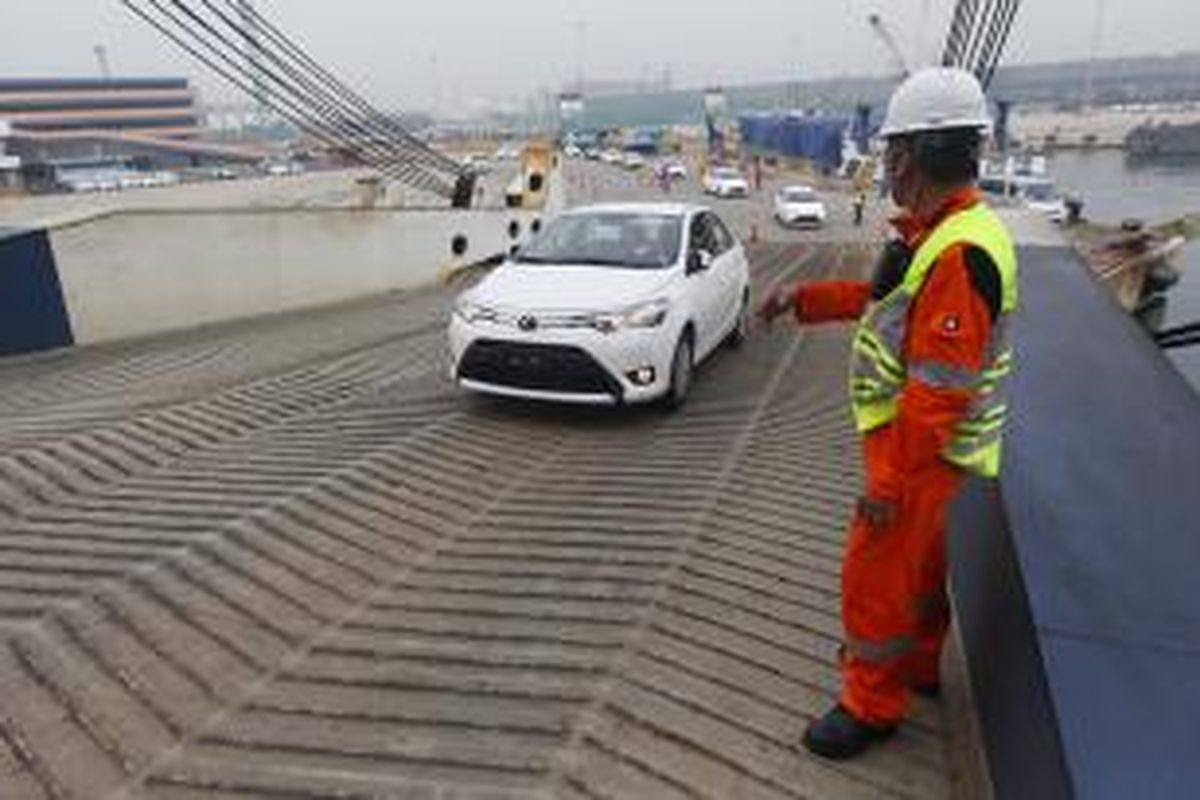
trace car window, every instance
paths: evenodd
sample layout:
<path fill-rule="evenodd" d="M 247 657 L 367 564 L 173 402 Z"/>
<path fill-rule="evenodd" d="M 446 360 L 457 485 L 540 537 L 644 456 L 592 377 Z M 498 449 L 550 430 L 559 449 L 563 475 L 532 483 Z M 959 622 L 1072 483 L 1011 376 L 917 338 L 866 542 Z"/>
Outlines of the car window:
<path fill-rule="evenodd" d="M 716 249 L 713 251 L 715 255 L 720 255 L 732 249 L 735 243 L 734 238 L 725 225 L 719 218 L 712 214 L 705 214 L 708 219 Z"/>
<path fill-rule="evenodd" d="M 689 251 L 694 252 L 700 250 L 705 250 L 715 255 L 717 253 L 716 244 L 710 220 L 706 214 L 698 214 L 692 218 L 689 236 Z"/>

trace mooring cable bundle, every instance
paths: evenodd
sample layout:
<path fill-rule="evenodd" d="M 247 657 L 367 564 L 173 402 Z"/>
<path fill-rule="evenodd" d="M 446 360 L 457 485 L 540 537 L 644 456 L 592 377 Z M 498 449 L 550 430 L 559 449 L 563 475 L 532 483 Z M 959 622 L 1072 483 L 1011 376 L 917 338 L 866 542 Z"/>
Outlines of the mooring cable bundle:
<path fill-rule="evenodd" d="M 942 65 L 959 67 L 970 71 L 976 75 L 986 89 L 992 81 L 1010 35 L 1020 6 L 1020 0 L 957 0 L 942 57 Z"/>
<path fill-rule="evenodd" d="M 235 0 L 121 0 L 124 6 L 217 75 L 324 144 L 380 172 L 384 176 L 441 196 L 461 200 L 463 183 L 471 178 L 462 166 L 418 140 L 394 118 L 378 110 L 322 66 L 297 43 L 246 3 Z"/>

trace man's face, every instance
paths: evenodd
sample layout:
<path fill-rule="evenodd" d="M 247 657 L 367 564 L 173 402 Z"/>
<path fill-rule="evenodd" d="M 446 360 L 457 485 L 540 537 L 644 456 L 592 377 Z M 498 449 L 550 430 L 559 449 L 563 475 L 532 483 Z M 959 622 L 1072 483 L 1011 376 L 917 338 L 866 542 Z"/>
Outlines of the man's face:
<path fill-rule="evenodd" d="M 911 138 L 897 136 L 888 139 L 884 155 L 885 171 L 893 201 L 900 207 L 906 207 L 908 200 L 912 198 L 913 183 L 916 173 Z"/>

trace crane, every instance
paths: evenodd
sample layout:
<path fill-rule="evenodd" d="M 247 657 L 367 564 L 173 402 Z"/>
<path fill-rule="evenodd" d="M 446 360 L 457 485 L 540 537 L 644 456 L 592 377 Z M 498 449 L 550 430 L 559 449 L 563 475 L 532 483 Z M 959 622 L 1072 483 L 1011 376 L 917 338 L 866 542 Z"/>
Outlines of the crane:
<path fill-rule="evenodd" d="M 911 70 L 903 53 L 880 14 L 873 13 L 868 16 L 868 22 L 888 50 L 894 60 L 900 78 L 906 77 L 910 74 Z"/>

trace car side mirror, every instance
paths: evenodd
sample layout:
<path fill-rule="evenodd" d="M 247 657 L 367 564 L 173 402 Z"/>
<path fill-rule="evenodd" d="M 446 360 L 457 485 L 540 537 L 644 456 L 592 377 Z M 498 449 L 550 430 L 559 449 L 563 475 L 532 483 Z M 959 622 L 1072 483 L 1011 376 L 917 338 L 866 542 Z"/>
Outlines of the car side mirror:
<path fill-rule="evenodd" d="M 709 251 L 702 249 L 690 251 L 689 255 L 687 272 L 690 274 L 707 271 L 712 266 L 713 260 L 713 256 Z"/>

